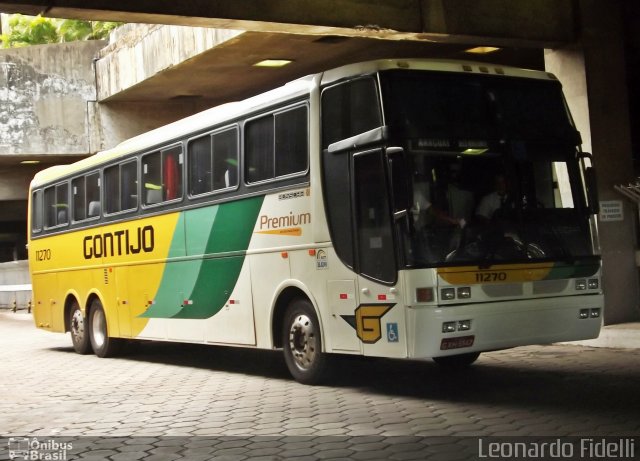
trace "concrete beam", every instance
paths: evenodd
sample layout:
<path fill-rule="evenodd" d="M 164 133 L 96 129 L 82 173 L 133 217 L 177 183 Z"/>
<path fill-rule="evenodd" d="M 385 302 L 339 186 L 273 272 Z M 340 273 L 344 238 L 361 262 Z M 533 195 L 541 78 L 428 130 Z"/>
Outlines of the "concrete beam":
<path fill-rule="evenodd" d="M 13 13 L 40 14 L 44 16 L 212 27 L 268 32 L 314 35 L 338 35 L 418 40 L 453 43 L 482 41 L 487 44 L 498 44 L 519 42 L 526 45 L 550 47 L 575 40 L 574 5 L 573 0 L 537 0 L 533 2 L 516 2 L 512 0 L 220 0 L 213 2 L 206 0 L 194 0 L 186 2 L 144 0 L 133 2 L 126 0 L 6 0 L 0 2 L 0 11 Z"/>
<path fill-rule="evenodd" d="M 112 96 L 132 88 L 165 71 L 182 67 L 194 58 L 211 49 L 230 41 L 244 33 L 236 30 L 192 27 L 129 24 L 115 30 L 112 34 L 109 46 L 101 50 L 96 61 L 96 74 L 97 100 L 103 102 Z M 187 88 L 189 82 L 205 72 L 201 71 L 191 75 L 188 79 L 184 79 L 184 70 L 180 79 L 188 81 L 178 86 L 187 87 L 180 95 L 184 97 L 202 94 L 196 90 Z M 165 77 L 159 84 L 166 87 L 164 91 L 171 93 L 175 92 L 176 82 L 168 81 Z M 211 85 L 212 75 L 199 77 L 207 80 L 207 85 Z M 229 66 L 229 62 L 221 65 Z M 138 93 L 144 92 L 138 88 Z"/>

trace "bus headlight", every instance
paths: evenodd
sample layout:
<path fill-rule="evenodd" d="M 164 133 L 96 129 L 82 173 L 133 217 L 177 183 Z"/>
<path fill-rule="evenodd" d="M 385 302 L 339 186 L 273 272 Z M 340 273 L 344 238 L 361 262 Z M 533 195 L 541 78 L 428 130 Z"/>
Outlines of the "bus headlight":
<path fill-rule="evenodd" d="M 471 298 L 471 287 L 459 287 L 457 290 L 457 295 L 458 299 L 467 299 Z"/>
<path fill-rule="evenodd" d="M 465 320 L 453 321 L 443 322 L 442 327 L 442 333 L 450 333 L 458 331 L 469 331 L 471 328 L 471 319 Z"/>
<path fill-rule="evenodd" d="M 445 288 L 441 289 L 441 299 L 444 300 L 451 300 L 455 298 L 455 289 L 453 288 Z"/>
<path fill-rule="evenodd" d="M 591 289 L 598 289 L 599 287 L 599 281 L 596 277 L 595 279 L 589 279 L 588 282 L 588 288 Z"/>
<path fill-rule="evenodd" d="M 584 279 L 579 279 L 575 281 L 575 289 L 578 290 L 586 290 L 587 288 L 587 281 Z"/>
<path fill-rule="evenodd" d="M 448 333 L 455 332 L 456 330 L 456 322 L 444 322 L 442 325 L 442 332 L 444 333 Z"/>

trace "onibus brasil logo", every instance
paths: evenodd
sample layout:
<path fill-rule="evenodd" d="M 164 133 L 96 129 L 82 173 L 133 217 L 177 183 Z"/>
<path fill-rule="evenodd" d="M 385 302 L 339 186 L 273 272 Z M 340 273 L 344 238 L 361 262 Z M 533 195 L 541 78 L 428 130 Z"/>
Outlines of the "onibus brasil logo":
<path fill-rule="evenodd" d="M 11 460 L 52 461 L 62 461 L 67 460 L 67 452 L 73 448 L 71 442 L 59 442 L 52 439 L 40 440 L 35 437 L 11 437 L 8 441 L 9 456 Z"/>

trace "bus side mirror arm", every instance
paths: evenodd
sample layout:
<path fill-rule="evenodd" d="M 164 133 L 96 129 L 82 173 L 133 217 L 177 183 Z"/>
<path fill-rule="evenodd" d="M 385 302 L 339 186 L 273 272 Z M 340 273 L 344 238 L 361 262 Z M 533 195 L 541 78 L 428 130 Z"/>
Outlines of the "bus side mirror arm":
<path fill-rule="evenodd" d="M 409 189 L 407 181 L 406 166 L 403 149 L 399 147 L 388 147 L 386 150 L 388 165 L 390 172 L 389 177 L 393 200 L 393 215 L 395 222 L 408 216 L 408 211 L 410 207 Z"/>
<path fill-rule="evenodd" d="M 584 174 L 586 191 L 588 203 L 587 210 L 589 214 L 597 214 L 599 211 L 599 201 L 597 183 L 596 174 L 594 169 L 592 166 L 584 167 Z M 592 163 L 592 154 L 587 152 L 578 152 L 576 156 L 578 160 L 588 159 Z"/>
<path fill-rule="evenodd" d="M 405 218 L 407 215 L 408 217 L 408 210 L 406 209 L 405 209 L 398 211 L 394 212 L 394 220 L 398 221 L 399 220 Z"/>
<path fill-rule="evenodd" d="M 585 170 L 585 178 L 587 190 L 587 195 L 589 202 L 589 210 L 590 214 L 597 214 L 599 210 L 599 200 L 598 193 L 596 176 L 595 171 L 593 167 L 587 167 Z"/>

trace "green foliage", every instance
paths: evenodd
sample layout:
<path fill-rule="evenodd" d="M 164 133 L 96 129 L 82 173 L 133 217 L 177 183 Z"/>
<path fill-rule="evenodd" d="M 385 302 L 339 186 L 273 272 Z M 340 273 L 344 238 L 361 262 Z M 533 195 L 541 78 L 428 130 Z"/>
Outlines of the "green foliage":
<path fill-rule="evenodd" d="M 93 40 L 106 39 L 111 31 L 123 23 L 64 19 L 44 18 L 40 16 L 33 17 L 14 14 L 9 18 L 9 33 L 0 35 L 1 47 L 6 48 L 27 46 L 31 45 L 86 40 Z"/>
<path fill-rule="evenodd" d="M 58 28 L 58 32 L 60 36 L 60 41 L 67 42 L 82 40 L 89 40 L 93 32 L 91 22 L 79 20 L 68 20 L 68 19 L 61 22 Z"/>

